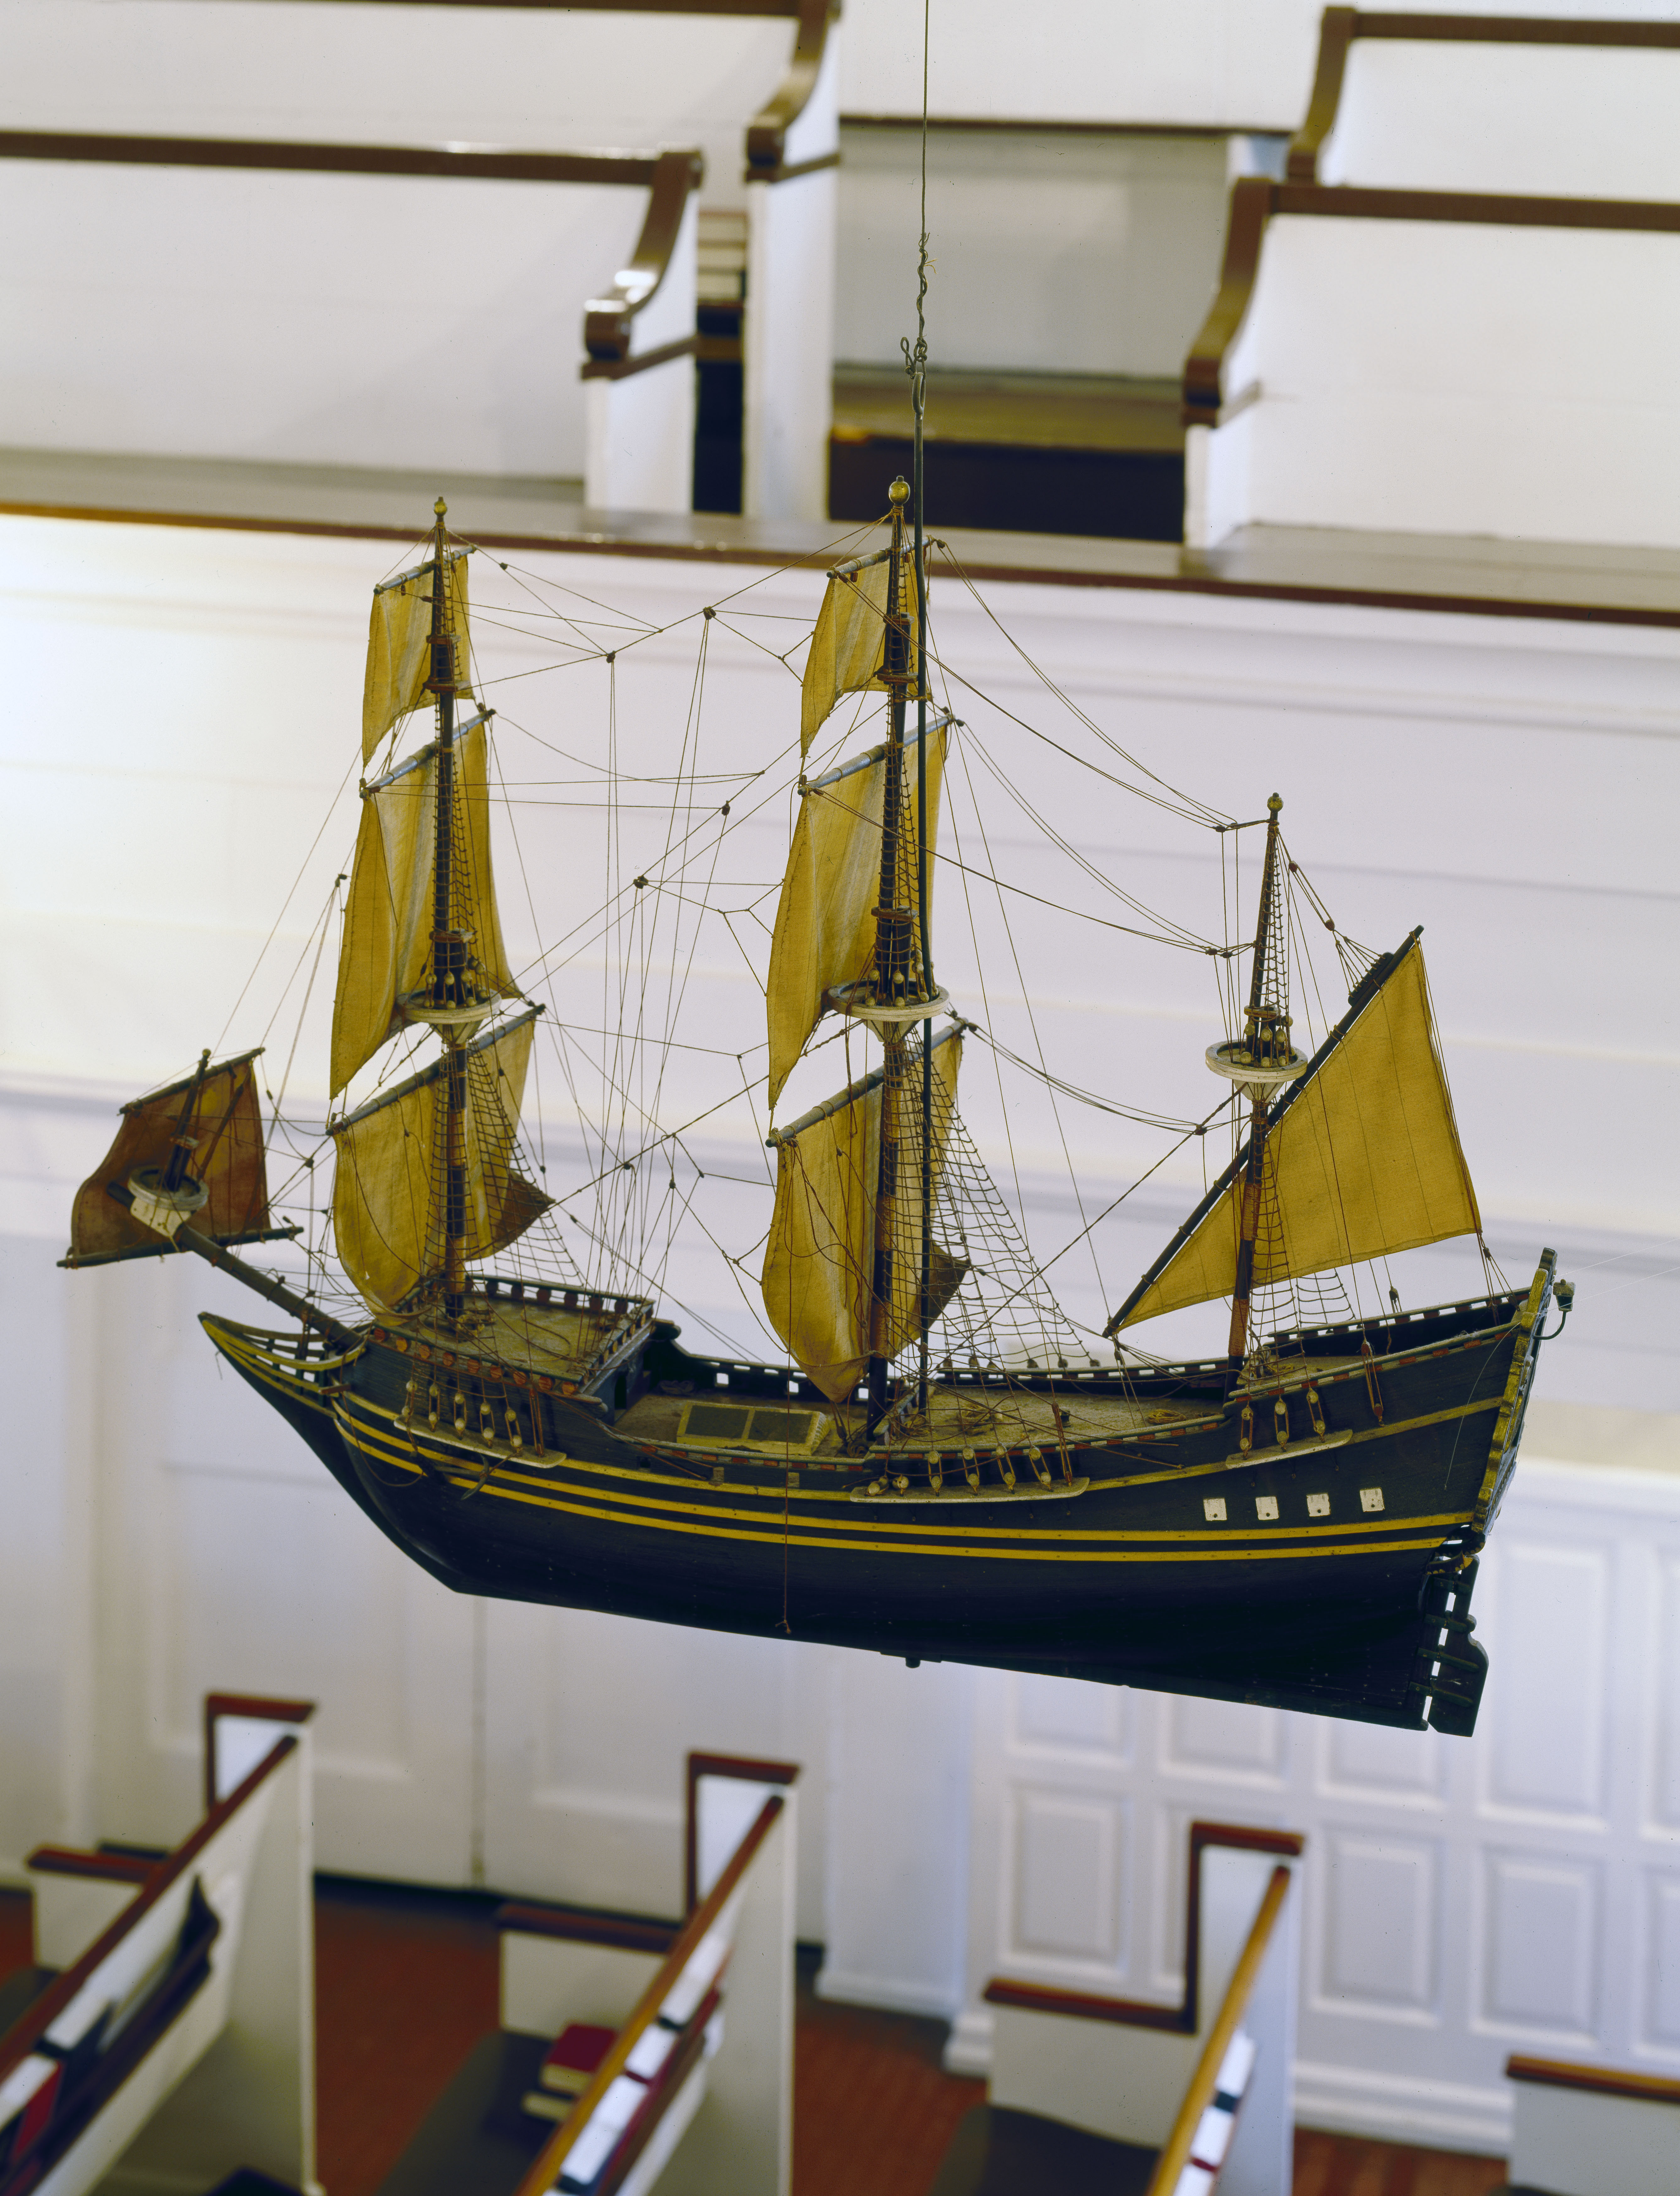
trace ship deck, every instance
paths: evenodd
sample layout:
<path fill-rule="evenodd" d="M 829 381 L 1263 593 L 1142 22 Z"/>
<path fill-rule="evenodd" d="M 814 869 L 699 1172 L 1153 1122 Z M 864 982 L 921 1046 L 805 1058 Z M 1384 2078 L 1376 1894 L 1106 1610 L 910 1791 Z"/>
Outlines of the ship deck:
<path fill-rule="evenodd" d="M 598 1305 L 541 1304 L 534 1299 L 473 1295 L 464 1320 L 458 1325 L 445 1321 L 441 1304 L 383 1320 L 384 1331 L 419 1354 L 424 1348 L 442 1365 L 482 1360 L 488 1370 L 501 1365 L 558 1379 L 574 1379 L 600 1356 L 618 1329 L 628 1332 L 640 1322 L 636 1309 L 625 1310 L 609 1297 Z"/>

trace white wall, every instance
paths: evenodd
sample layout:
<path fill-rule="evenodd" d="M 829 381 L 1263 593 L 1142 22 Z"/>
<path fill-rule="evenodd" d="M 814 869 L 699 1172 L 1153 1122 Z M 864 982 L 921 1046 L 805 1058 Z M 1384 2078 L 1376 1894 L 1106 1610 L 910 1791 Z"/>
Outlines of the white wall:
<path fill-rule="evenodd" d="M 936 367 L 1175 378 L 1209 303 L 1218 273 L 1226 215 L 1227 141 L 1221 137 L 1109 136 L 1011 130 L 930 134 L 927 213 L 934 265 L 926 307 L 929 349 Z M 915 130 L 846 127 L 840 181 L 835 356 L 845 361 L 900 366 L 899 338 L 914 337 L 921 138 Z"/>
<path fill-rule="evenodd" d="M 1305 110 L 1317 43 L 1319 0 L 1042 0 L 1028 16 L 1004 0 L 931 0 L 928 106 L 939 116 L 1059 121 L 1121 121 L 1292 130 Z M 846 0 L 847 50 L 841 109 L 857 114 L 921 113 L 922 100 L 922 10 L 898 0 Z"/>
<path fill-rule="evenodd" d="M 12 519 L 0 523 L 9 706 L 0 762 L 9 818 L 0 1164 L 9 1282 L 27 1339 L 26 1440 L 7 1447 L 4 1501 L 30 1534 L 6 1544 L 0 1614 L 5 1854 L 54 1835 L 170 1835 L 191 1813 L 197 1697 L 211 1684 L 319 1696 L 322 1864 L 670 1908 L 677 1894 L 678 1756 L 694 1742 L 788 1754 L 808 1764 L 800 1929 L 828 1940 L 831 1986 L 880 2002 L 955 2010 L 996 1963 L 972 1915 L 996 1911 L 1007 1794 L 994 1740 L 1002 1679 L 454 1601 L 388 1552 L 257 1400 L 218 1370 L 189 1315 L 201 1303 L 248 1315 L 232 1285 L 182 1265 L 56 1273 L 71 1191 L 102 1153 L 117 1101 L 184 1066 L 215 1037 L 295 879 L 298 890 L 229 1033 L 283 1072 L 316 919 L 349 852 L 367 588 L 401 552 L 376 543 Z M 1498 1253 L 1515 1274 L 1549 1241 L 1581 1288 L 1578 1310 L 1543 1365 L 1540 1401 L 1589 1413 L 1558 1437 L 1566 1462 L 1605 1435 L 1604 1409 L 1680 1413 L 1672 1165 L 1674 892 L 1664 820 L 1675 806 L 1674 635 L 1655 629 L 1420 615 L 1020 584 L 985 590 L 1001 618 L 1110 739 L 1242 815 L 1281 789 L 1290 845 L 1354 935 L 1383 946 L 1422 919 L 1464 1139 Z M 1175 1110 L 1205 1107 L 1201 1051 L 1220 1026 L 1206 965 L 1076 920 L 1128 910 L 1042 843 L 981 761 L 981 748 L 1123 889 L 1185 921 L 1216 924 L 1220 876 L 1210 839 L 1069 767 L 998 714 L 1004 708 L 1126 768 L 1054 703 L 953 583 L 935 582 L 940 653 L 973 681 L 969 771 L 950 779 L 962 855 L 1073 913 L 1010 902 L 1024 987 L 991 909 L 973 894 L 985 996 L 958 878 L 938 881 L 939 974 L 959 1001 L 1028 1058 L 1036 1041 L 1073 1084 Z M 776 658 L 817 599 L 812 576 L 606 557 L 511 558 L 588 631 L 648 629 L 617 665 L 620 733 L 640 776 L 668 777 L 687 739 L 701 858 L 736 920 L 694 942 L 671 900 L 610 954 L 586 932 L 556 974 L 553 1014 L 582 1039 L 600 1023 L 621 951 L 690 976 L 681 1030 L 705 1045 L 642 1092 L 663 1122 L 691 1118 L 753 1071 L 767 909 L 746 912 L 782 861 L 798 689 Z M 1031 1712 L 1108 1807 L 1296 1814 L 1405 1843 L 1406 1768 L 1351 1726 L 1306 1727 L 1051 1685 Z M 625 806 L 616 871 L 601 846 L 605 672 L 493 684 L 535 914 L 505 858 L 504 904 L 516 966 L 658 854 L 669 801 L 657 784 Z M 1452 1797 L 1417 1799 L 1437 1881 L 1488 1882 L 1481 1852 L 1544 1852 L 1545 1868 L 1606 1885 L 1636 1847 L 1663 1918 L 1669 1814 L 1609 1799 L 1478 1799 L 1480 1769 L 1452 1766 Z M 751 1252 L 769 1215 L 761 1119 L 743 1105 L 694 1132 L 697 1216 L 745 1272 L 693 1234 L 665 1272 L 685 1329 L 755 1348 Z M 1443 1950 L 1422 2013 L 1320 2008 L 1314 2111 L 1371 2112 L 1395 2034 L 1423 2034 L 1405 2079 L 1433 2083 L 1466 2000 Z M 1167 1167 L 1054 1275 L 1069 1309 L 1098 1324 L 1202 1189 L 1195 1160 Z M 1596 1478 L 1553 1538 L 1605 1552 L 1590 1579 L 1615 1641 L 1667 1531 L 1658 1513 L 1592 1505 Z M 1498 1560 L 1481 1604 L 1495 1673 L 1480 1752 L 1422 1742 L 1451 1764 L 1498 1759 L 1502 1690 L 1546 1661 L 1545 1556 L 1527 1603 Z M 1031 1236 L 1043 1257 L 1082 1229 L 1054 1117 L 1014 1078 L 1004 1086 Z M 1160 1154 L 1161 1139 L 1070 1103 L 1060 1110 L 1088 1216 Z M 1111 1887 L 1103 1960 L 1147 1991 L 1164 1972 L 1136 1933 L 1166 1894 L 1146 1875 L 1135 1910 Z M 541 1067 L 550 1185 L 570 1191 L 593 1170 L 547 1053 Z M 964 1112 L 1001 1181 L 1012 1186 L 997 1082 L 973 1045 Z M 292 1103 L 319 1115 L 331 939 L 292 1068 Z M 1058 1800 L 1016 1953 L 1056 1949 Z M 480 650 L 517 674 L 566 651 L 534 617 L 523 635 L 480 614 Z M 1409 1304 L 1473 1286 L 1474 1263 L 1449 1246 L 1395 1271 Z M 1568 1713 L 1619 1717 L 1624 1647 L 1603 1645 L 1605 1685 Z M 1603 2050 L 1667 2051 L 1666 2010 L 1640 2029 L 1591 2028 Z M 1316 1766 L 1329 1746 L 1389 1800 L 1330 1805 L 1354 1769 Z M 701 706 L 690 716 L 701 605 L 718 604 Z M 805 1069 L 793 1112 L 840 1079 L 836 1049 Z M 1515 1557 L 1539 1528 L 1512 1510 L 1494 1546 Z M 1464 2124 L 1493 2130 L 1484 2074 L 1472 2073 Z M 1065 1834 L 1100 1854 L 1121 1834 L 1094 1818 Z M 475 574 L 481 606 L 522 581 Z M 1371 1879 L 1412 1898 L 1404 1858 Z M 1445 1948 L 1471 1909 L 1442 1907 Z"/>
<path fill-rule="evenodd" d="M 1512 2108 L 1503 2061 L 1513 2049 L 1674 2075 L 1680 2056 L 1680 1415 L 1597 1425 L 1539 1403 L 1476 1591 L 1476 1615 L 1492 1661 L 1476 1737 L 1466 1742 L 1260 1709 L 994 1673 L 978 1679 L 968 2007 L 950 2054 L 961 2071 L 984 2070 L 991 2024 L 979 1993 L 995 1973 L 1066 1988 L 1172 2001 L 1181 1989 L 1185 1832 L 1194 1817 L 1304 1831 L 1306 1910 L 1295 2108 L 1302 2123 L 1450 2148 L 1508 2152 Z"/>

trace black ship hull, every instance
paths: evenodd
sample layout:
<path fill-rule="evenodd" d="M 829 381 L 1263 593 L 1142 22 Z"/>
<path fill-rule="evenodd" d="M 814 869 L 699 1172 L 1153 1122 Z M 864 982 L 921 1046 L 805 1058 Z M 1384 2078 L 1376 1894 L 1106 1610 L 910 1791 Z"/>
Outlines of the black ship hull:
<path fill-rule="evenodd" d="M 1527 1294 L 1281 1338 L 1272 1378 L 1227 1394 L 1230 1368 L 1218 1364 L 1057 1377 L 1069 1433 L 1059 1453 L 1024 1447 L 935 1457 L 909 1445 L 816 1457 L 633 1434 L 637 1390 L 788 1397 L 786 1370 L 694 1359 L 655 1326 L 608 1397 L 510 1391 L 507 1370 L 474 1364 L 471 1413 L 433 1384 L 416 1405 L 415 1366 L 388 1330 L 372 1327 L 355 1350 L 299 1357 L 300 1344 L 206 1317 L 216 1345 L 309 1442 L 343 1488 L 402 1551 L 454 1590 L 765 1637 L 794 1637 L 904 1656 L 1036 1671 L 1458 1732 L 1473 1728 L 1487 1663 L 1467 1613 L 1477 1557 L 1513 1468 L 1553 1279 L 1547 1252 Z M 1138 1424 L 1100 1442 L 1081 1440 L 1078 1407 L 1123 1393 Z M 978 1372 L 966 1387 L 979 1401 L 989 1384 Z"/>

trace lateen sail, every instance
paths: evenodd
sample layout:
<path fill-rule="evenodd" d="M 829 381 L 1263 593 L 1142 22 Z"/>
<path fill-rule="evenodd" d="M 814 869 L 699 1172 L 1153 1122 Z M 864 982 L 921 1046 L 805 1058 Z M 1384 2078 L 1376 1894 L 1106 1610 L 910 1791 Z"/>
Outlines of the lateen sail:
<path fill-rule="evenodd" d="M 106 1193 L 108 1182 L 126 1186 L 131 1175 L 147 1167 L 165 1170 L 179 1136 L 193 1140 L 186 1158 L 188 1176 L 208 1192 L 204 1205 L 190 1216 L 193 1228 L 224 1245 L 257 1241 L 293 1232 L 270 1227 L 263 1139 L 252 1052 L 206 1066 L 201 1077 L 189 1077 L 124 1107 L 122 1128 L 104 1161 L 77 1193 L 72 1210 L 72 1240 L 65 1263 L 78 1265 L 159 1252 L 165 1240 Z M 192 1107 L 183 1124 L 183 1105 L 197 1084 Z"/>
<path fill-rule="evenodd" d="M 372 601 L 365 679 L 362 741 L 363 766 L 372 760 L 380 743 L 393 725 L 419 705 L 425 691 L 429 669 L 428 643 L 431 629 L 433 569 L 428 564 L 375 590 Z M 446 627 L 453 628 L 459 644 L 459 660 L 464 667 L 468 660 L 467 551 L 450 552 L 447 566 Z"/>
<path fill-rule="evenodd" d="M 763 1294 L 768 1318 L 795 1360 L 832 1401 L 845 1401 L 864 1375 L 869 1355 L 882 1075 L 877 1071 L 778 1136 L 776 1195 L 763 1269 Z M 885 1355 L 893 1356 L 918 1336 L 921 1222 L 920 1149 L 921 1057 L 916 1054 L 901 1098 L 903 1146 L 896 1200 L 892 1297 Z M 936 1199 L 953 1109 L 962 1044 L 959 1029 L 937 1037 L 932 1058 L 932 1170 Z M 929 1318 L 935 1317 L 961 1280 L 961 1266 L 935 1244 Z"/>
<path fill-rule="evenodd" d="M 332 1040 L 331 1092 L 335 1097 L 368 1060 L 405 1026 L 397 1000 L 430 982 L 432 974 L 437 757 L 435 743 L 367 788 L 344 926 Z M 456 858 L 451 901 L 459 926 L 472 930 L 481 988 L 505 996 L 517 995 L 517 985 L 507 966 L 495 894 L 490 849 L 487 725 L 481 718 L 459 731 L 453 747 Z"/>
<path fill-rule="evenodd" d="M 1423 954 L 1411 939 L 1275 1110 L 1266 1148 L 1267 1208 L 1277 1213 L 1277 1227 L 1262 1229 L 1256 1245 L 1254 1282 L 1260 1286 L 1481 1230 L 1475 1196 L 1458 1138 L 1430 1008 Z M 1239 1214 L 1233 1170 L 1227 1172 L 1189 1223 L 1186 1237 L 1144 1280 L 1111 1324 L 1109 1332 L 1167 1311 L 1230 1295 L 1234 1286 Z"/>
<path fill-rule="evenodd" d="M 441 1060 L 331 1128 L 338 1147 L 332 1211 L 338 1255 L 359 1292 L 375 1309 L 394 1309 L 420 1282 L 443 1270 L 446 1061 Z M 553 1202 L 511 1168 L 536 1013 L 534 1007 L 500 1030 L 464 1048 L 467 1083 L 465 1257 L 482 1259 L 507 1246 Z"/>
<path fill-rule="evenodd" d="M 805 787 L 774 929 L 767 991 L 770 1049 L 769 1102 L 772 1107 L 821 1014 L 824 991 L 864 979 L 875 966 L 876 930 L 873 912 L 879 901 L 882 819 L 886 769 L 883 748 Z M 938 808 L 947 733 L 944 725 L 928 733 L 927 784 L 930 847 L 937 839 Z M 906 743 L 904 771 L 909 789 L 901 829 L 899 869 L 914 877 L 917 854 L 913 743 Z"/>
<path fill-rule="evenodd" d="M 813 634 L 802 683 L 801 755 L 808 752 L 811 741 L 841 695 L 877 684 L 884 656 L 890 563 L 885 558 L 859 568 L 853 575 L 831 575 Z M 915 674 L 916 585 L 912 561 L 902 558 L 898 608 L 908 621 L 908 669 Z"/>

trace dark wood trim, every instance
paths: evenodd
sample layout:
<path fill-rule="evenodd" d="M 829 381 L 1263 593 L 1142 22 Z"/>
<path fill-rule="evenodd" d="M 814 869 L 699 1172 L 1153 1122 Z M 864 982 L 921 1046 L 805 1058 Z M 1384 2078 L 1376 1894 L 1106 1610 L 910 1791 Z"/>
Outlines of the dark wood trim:
<path fill-rule="evenodd" d="M 137 1886 L 146 1882 L 159 1863 L 137 1855 L 64 1848 L 42 1845 L 28 1855 L 24 1864 L 32 1873 L 130 1883 Z"/>
<path fill-rule="evenodd" d="M 203 1803 L 207 1813 L 216 1806 L 216 1723 L 225 1715 L 300 1726 L 312 1720 L 317 1705 L 314 1702 L 239 1694 L 213 1692 L 205 1696 L 203 1712 Z"/>
<path fill-rule="evenodd" d="M 586 381 L 598 379 L 613 381 L 623 379 L 681 358 L 699 356 L 701 338 L 696 335 L 680 338 L 647 351 L 621 358 L 615 357 L 587 360 L 580 370 L 580 379 Z"/>
<path fill-rule="evenodd" d="M 673 155 L 546 152 L 497 147 L 459 151 L 438 146 L 394 146 L 0 130 L 0 159 L 216 169 L 549 182 L 648 186 L 655 182 L 660 161 Z"/>
<path fill-rule="evenodd" d="M 667 1956 L 682 1925 L 654 1918 L 609 1916 L 558 1905 L 515 1901 L 499 1906 L 494 1917 L 498 1928 L 505 1933 L 535 1935 L 574 1942 L 603 1945 L 629 1951 Z"/>
<path fill-rule="evenodd" d="M 1220 282 L 1212 303 L 1184 361 L 1181 390 L 1181 418 L 1185 425 L 1218 425 L 1225 361 L 1247 315 L 1257 274 L 1265 230 L 1272 211 L 1275 186 L 1266 177 L 1242 177 L 1233 183 L 1230 195 Z"/>
<path fill-rule="evenodd" d="M 1318 159 L 1336 119 L 1350 46 L 1354 40 L 1660 49 L 1680 49 L 1680 25 L 1648 21 L 1409 13 L 1365 13 L 1345 7 L 1330 7 L 1323 13 L 1314 81 L 1307 114 L 1290 146 L 1285 175 L 1289 182 L 1316 182 Z"/>
<path fill-rule="evenodd" d="M 653 2021 L 687 1963 L 720 1916 L 786 1806 L 779 1796 L 768 1798 L 705 1900 L 685 1921 L 663 1964 L 650 1981 L 568 2119 L 560 2125 L 531 2164 L 511 2196 L 546 2196 L 558 2185 L 561 2167 L 596 2104 L 619 2076 L 637 2042 Z M 666 2091 L 667 2102 L 675 2094 Z"/>
<path fill-rule="evenodd" d="M 1344 80 L 1347 60 L 1358 19 L 1357 10 L 1345 7 L 1328 7 L 1323 12 L 1314 78 L 1306 116 L 1289 146 L 1286 157 L 1286 177 L 1290 182 L 1316 182 L 1318 156 L 1335 124 Z"/>
<path fill-rule="evenodd" d="M 1234 136 L 1284 136 L 1276 124 L 1234 123 L 1226 124 L 1100 120 L 1034 119 L 1031 118 L 930 115 L 927 118 L 928 131 L 1007 135 L 1055 135 L 1104 138 L 1156 138 L 1222 141 Z M 839 118 L 841 127 L 920 131 L 922 123 L 920 114 L 842 113 Z"/>
<path fill-rule="evenodd" d="M 1147 2002 L 1123 2000 L 1033 1985 L 1003 1978 L 990 1979 L 982 1994 L 984 2002 L 1021 2009 L 1182 2033 L 1187 2027 L 1181 2008 Z"/>
<path fill-rule="evenodd" d="M 211 1809 L 184 1843 L 153 1867 L 133 1900 L 81 1957 L 32 2002 L 0 2041 L 0 2080 L 9 2074 L 74 1999 L 107 1956 L 145 1915 L 189 1871 L 206 1846 L 261 1785 L 298 1748 L 297 1737 L 282 1737 L 228 1797 Z"/>
<path fill-rule="evenodd" d="M 1373 188 L 1294 182 L 1279 184 L 1261 177 L 1244 177 L 1232 186 L 1220 287 L 1186 356 L 1182 376 L 1181 419 L 1186 426 L 1221 425 L 1224 367 L 1252 302 L 1267 225 L 1273 215 L 1611 231 L 1680 234 L 1680 203 Z"/>
<path fill-rule="evenodd" d="M 1188 1832 L 1184 1997 L 1180 2005 L 1118 1999 L 1000 1978 L 990 1979 L 982 1995 L 986 2003 L 1192 2036 L 1198 2028 L 1198 1973 L 1199 1953 L 1202 1854 L 1209 1846 L 1260 1852 L 1297 1860 L 1304 1851 L 1305 1838 L 1298 1833 L 1194 1821 Z"/>
<path fill-rule="evenodd" d="M 748 168 L 742 179 L 748 183 L 780 183 L 839 167 L 842 159 L 841 151 L 837 147 L 832 152 L 796 163 L 770 168 Z"/>
<path fill-rule="evenodd" d="M 691 351 L 691 337 L 644 355 L 639 365 L 632 360 L 633 321 L 657 293 L 668 269 L 683 223 L 690 195 L 699 189 L 706 174 L 703 155 L 692 149 L 663 152 L 651 167 L 648 209 L 627 268 L 619 274 L 614 288 L 586 307 L 583 336 L 590 365 L 617 365 L 625 373 L 638 371 Z"/>
<path fill-rule="evenodd" d="M 1506 2060 L 1505 2078 L 1515 2082 L 1629 2098 L 1642 2101 L 1680 2106 L 1680 2080 L 1620 2070 L 1515 2055 Z"/>
<path fill-rule="evenodd" d="M 718 17 L 792 19 L 799 13 L 799 0 L 588 0 L 588 11 Z M 372 0 L 372 4 L 495 9 L 556 12 L 578 12 L 578 0 Z"/>
<path fill-rule="evenodd" d="M 976 581 L 1152 592 L 1184 593 L 1460 615 L 1680 629 L 1680 607 L 1573 599 L 1566 596 L 1452 592 L 1424 587 L 1336 585 L 1222 574 L 1217 568 L 1220 552 L 1186 550 L 1166 569 L 1095 569 L 1048 566 L 999 554 L 966 560 L 964 569 Z M 773 540 L 763 546 L 724 540 L 673 540 L 581 528 L 569 535 L 481 529 L 471 538 L 485 549 L 626 557 L 728 566 L 826 570 L 835 562 L 830 551 L 789 551 Z M 413 529 L 378 523 L 70 504 L 0 498 L 0 515 L 225 531 L 413 544 Z M 1148 552 L 1158 545 L 1125 543 L 1122 546 Z"/>
<path fill-rule="evenodd" d="M 780 1761 L 691 1751 L 685 1759 L 684 1808 L 684 1914 L 691 1914 L 697 1903 L 697 1787 L 701 1777 L 708 1775 L 736 1778 L 742 1781 L 792 1787 L 800 1777 L 800 1765 Z"/>
<path fill-rule="evenodd" d="M 769 101 L 749 122 L 746 131 L 746 181 L 776 182 L 811 170 L 812 163 L 798 163 L 790 170 L 785 165 L 787 132 L 806 107 L 816 87 L 824 57 L 829 25 L 840 14 L 838 0 L 798 0 L 796 35 L 788 70 Z"/>

